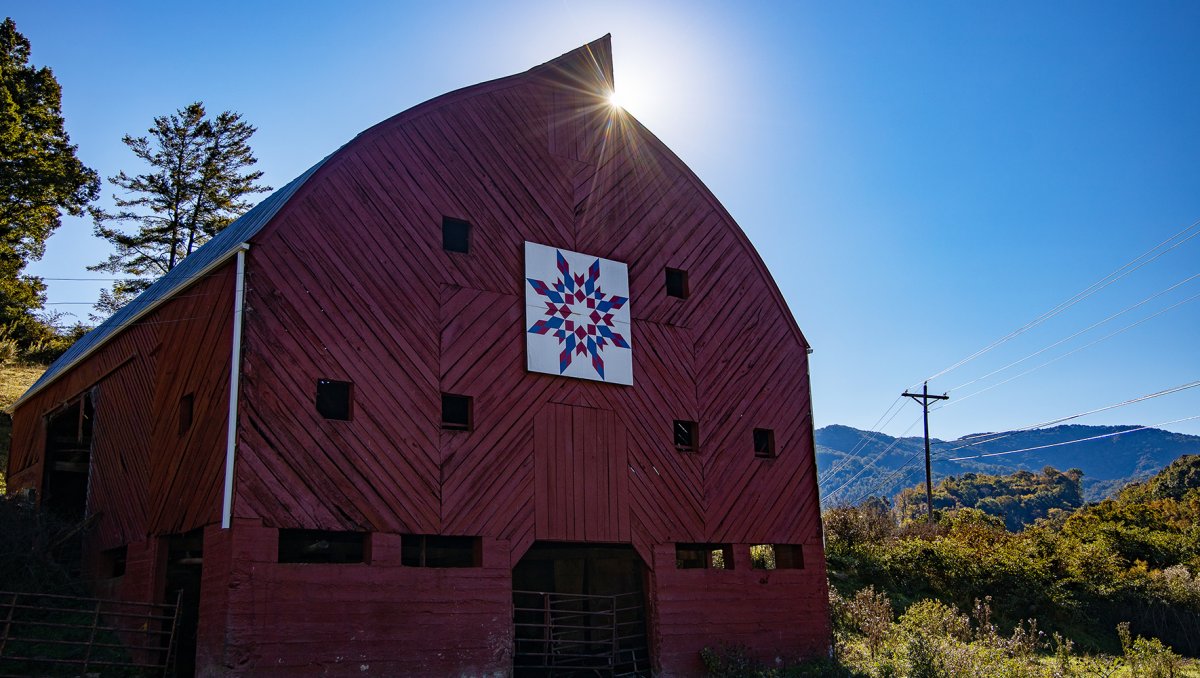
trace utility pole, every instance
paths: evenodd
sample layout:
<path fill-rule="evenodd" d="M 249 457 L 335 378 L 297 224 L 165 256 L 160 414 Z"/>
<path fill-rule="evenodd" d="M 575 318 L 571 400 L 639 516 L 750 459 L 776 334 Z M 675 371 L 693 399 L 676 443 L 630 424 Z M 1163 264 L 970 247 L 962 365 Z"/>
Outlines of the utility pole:
<path fill-rule="evenodd" d="M 920 402 L 923 408 L 924 416 L 925 469 L 926 477 L 926 486 L 928 521 L 932 525 L 934 520 L 933 513 L 930 446 L 929 425 L 929 401 L 948 400 L 948 395 L 929 395 L 927 382 L 924 382 L 922 393 L 910 393 L 906 390 L 901 396 L 911 398 L 915 401 Z"/>

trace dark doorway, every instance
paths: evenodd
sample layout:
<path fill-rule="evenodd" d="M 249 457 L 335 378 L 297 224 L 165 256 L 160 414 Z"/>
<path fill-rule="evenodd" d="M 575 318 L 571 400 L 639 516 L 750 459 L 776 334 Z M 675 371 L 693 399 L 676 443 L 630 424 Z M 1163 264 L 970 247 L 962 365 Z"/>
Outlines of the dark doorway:
<path fill-rule="evenodd" d="M 67 520 L 78 521 L 86 517 L 92 435 L 94 422 L 94 409 L 91 394 L 87 393 L 47 417 L 46 422 L 47 433 L 42 488 L 43 506 Z"/>
<path fill-rule="evenodd" d="M 195 675 L 196 661 L 197 635 L 202 574 L 203 552 L 203 531 L 199 529 L 182 535 L 172 535 L 163 538 L 166 542 L 167 559 L 164 590 L 164 602 L 169 603 L 179 602 L 178 622 L 175 641 L 174 674 L 180 678 L 188 678 Z"/>
<path fill-rule="evenodd" d="M 637 676 L 650 674 L 644 595 L 644 565 L 632 546 L 537 542 L 513 570 L 514 606 L 514 676 Z"/>

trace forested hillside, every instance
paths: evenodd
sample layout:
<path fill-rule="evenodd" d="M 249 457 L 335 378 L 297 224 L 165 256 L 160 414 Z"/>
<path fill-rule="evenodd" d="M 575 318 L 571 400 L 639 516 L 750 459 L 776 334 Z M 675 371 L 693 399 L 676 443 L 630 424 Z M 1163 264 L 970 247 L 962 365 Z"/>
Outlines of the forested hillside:
<path fill-rule="evenodd" d="M 933 503 L 935 511 L 964 508 L 972 508 L 1003 521 L 1008 530 L 1018 531 L 1040 519 L 1048 517 L 1055 510 L 1071 511 L 1083 506 L 1080 469 L 1071 469 L 1064 473 L 1047 466 L 1040 474 L 1022 470 L 1009 475 L 992 475 L 971 473 L 943 478 L 933 489 Z M 906 488 L 895 499 L 896 511 L 902 520 L 922 518 L 927 515 L 927 499 L 924 486 Z"/>
<path fill-rule="evenodd" d="M 1147 478 L 1183 454 L 1200 454 L 1200 437 L 1137 426 L 1096 426 L 1067 425 L 1029 431 L 976 434 L 952 441 L 931 440 L 934 479 L 966 474 L 1005 475 L 1020 470 L 1038 473 L 1045 467 L 1080 470 L 1083 498 L 1089 502 L 1109 497 L 1129 482 Z M 858 503 L 870 495 L 891 497 L 923 475 L 923 438 L 917 437 L 895 438 L 887 435 L 835 425 L 816 430 L 817 456 L 823 503 L 827 506 Z M 1061 443 L 1089 438 L 1093 440 L 1065 445 Z M 1021 453 L 981 456 L 1024 449 Z"/>

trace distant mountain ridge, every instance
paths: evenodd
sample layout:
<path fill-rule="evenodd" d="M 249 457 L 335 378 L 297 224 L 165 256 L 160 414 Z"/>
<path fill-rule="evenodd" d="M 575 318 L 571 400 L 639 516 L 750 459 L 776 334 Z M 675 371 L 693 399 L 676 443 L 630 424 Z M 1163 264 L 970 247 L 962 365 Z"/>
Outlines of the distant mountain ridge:
<path fill-rule="evenodd" d="M 953 441 L 931 439 L 934 479 L 965 473 L 1009 474 L 1017 470 L 1039 471 L 1047 465 L 1063 471 L 1076 467 L 1082 471 L 1085 499 L 1092 501 L 1111 495 L 1128 482 L 1149 477 L 1183 454 L 1200 454 L 1200 437 L 1133 425 L 1123 426 L 1064 425 L 1028 431 L 973 434 Z M 892 497 L 903 488 L 924 481 L 923 437 L 898 438 L 835 424 L 816 430 L 817 461 L 823 502 L 827 505 L 858 501 L 868 495 Z M 1031 448 L 1042 448 L 1014 454 L 987 456 L 982 455 Z M 1055 444 L 1097 436 L 1107 437 L 1066 445 Z M 954 458 L 979 456 L 973 459 L 950 460 Z"/>

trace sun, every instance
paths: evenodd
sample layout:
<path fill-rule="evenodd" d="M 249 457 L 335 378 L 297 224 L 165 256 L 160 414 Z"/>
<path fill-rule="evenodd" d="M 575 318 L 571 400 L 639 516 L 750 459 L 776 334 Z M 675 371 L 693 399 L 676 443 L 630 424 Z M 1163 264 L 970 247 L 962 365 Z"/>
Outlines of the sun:
<path fill-rule="evenodd" d="M 622 99 L 617 91 L 613 90 L 608 94 L 607 99 L 609 105 L 615 108 L 623 108 L 623 103 Z"/>

